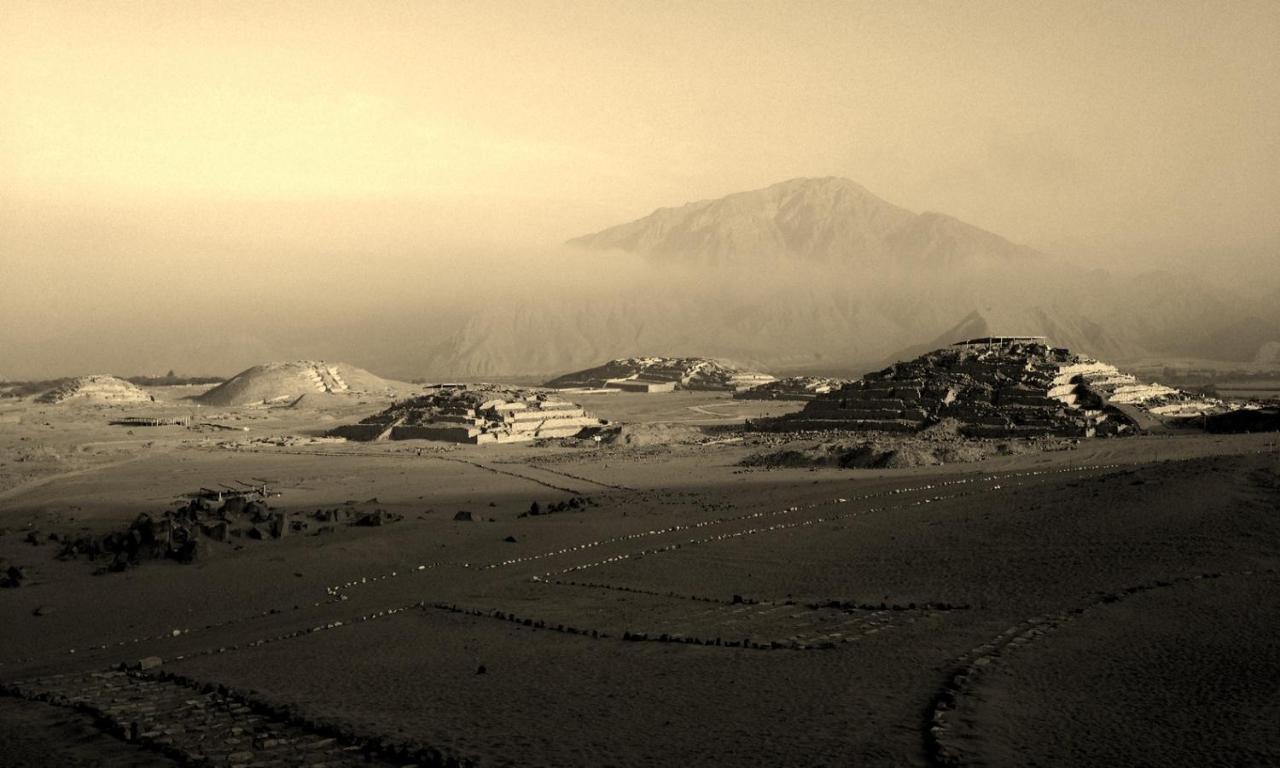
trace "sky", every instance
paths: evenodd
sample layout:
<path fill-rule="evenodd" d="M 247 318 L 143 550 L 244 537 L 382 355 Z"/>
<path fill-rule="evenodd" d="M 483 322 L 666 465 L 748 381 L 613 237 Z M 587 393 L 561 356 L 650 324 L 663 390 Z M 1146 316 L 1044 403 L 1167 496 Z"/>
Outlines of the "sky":
<path fill-rule="evenodd" d="M 0 0 L 0 376 L 49 374 L 68 368 L 68 337 L 97 348 L 101 334 L 134 339 L 144 349 L 156 323 L 195 334 L 216 327 L 228 348 L 274 313 L 331 312 L 334 294 L 348 311 L 375 312 L 392 298 L 448 303 L 478 270 L 520 269 L 525 260 L 566 239 L 688 201 L 716 197 L 800 176 L 845 176 L 906 209 L 942 211 L 1036 248 L 1094 264 L 1214 264 L 1225 270 L 1276 269 L 1280 243 L 1280 4 L 1273 2 L 657 2 L 76 2 Z M 118 363 L 172 367 L 140 355 Z"/>

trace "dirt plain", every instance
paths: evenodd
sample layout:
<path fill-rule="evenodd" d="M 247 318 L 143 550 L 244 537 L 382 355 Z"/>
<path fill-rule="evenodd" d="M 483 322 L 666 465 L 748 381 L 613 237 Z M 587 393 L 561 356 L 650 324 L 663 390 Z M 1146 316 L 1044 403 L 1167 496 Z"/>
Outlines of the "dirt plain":
<path fill-rule="evenodd" d="M 28 574 L 21 588 L 0 590 L 1 753 L 38 766 L 43 743 L 56 764 L 343 764 L 346 759 L 398 765 L 471 761 L 480 765 L 1275 765 L 1280 758 L 1280 436 L 1195 433 L 1082 441 L 1047 451 L 1013 451 L 970 463 L 897 469 L 751 468 L 742 459 L 777 446 L 778 438 L 742 433 L 741 421 L 800 407 L 715 393 L 576 395 L 588 411 L 659 439 L 474 447 L 425 442 L 337 443 L 319 439 L 325 430 L 381 410 L 385 401 L 341 398 L 289 408 L 198 409 L 183 388 L 168 388 L 148 407 L 0 405 L 0 558 Z M 59 560 L 49 534 L 114 531 L 143 513 L 157 514 L 197 488 L 266 480 L 278 494 L 270 505 L 289 510 L 385 508 L 404 519 L 378 527 L 318 526 L 271 541 L 228 541 L 189 566 L 160 560 L 102 576 L 84 559 Z M 146 412 L 235 427 L 110 427 L 110 419 Z M 202 711 L 204 726 L 145 702 L 173 701 Z M 100 676 L 149 656 L 162 662 L 131 677 Z M 304 741 L 329 757 L 281 756 Z M 139 724 L 128 741 L 111 734 L 118 722 Z M 121 713 L 122 686 L 143 703 Z M 572 500 L 585 501 L 550 514 L 523 514 Z"/>

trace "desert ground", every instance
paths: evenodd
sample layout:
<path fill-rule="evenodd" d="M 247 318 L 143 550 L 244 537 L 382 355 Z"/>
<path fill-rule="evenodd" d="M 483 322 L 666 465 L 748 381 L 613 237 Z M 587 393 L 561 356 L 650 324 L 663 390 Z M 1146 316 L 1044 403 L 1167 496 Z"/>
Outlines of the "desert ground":
<path fill-rule="evenodd" d="M 347 443 L 322 440 L 324 431 L 385 408 L 377 399 L 343 398 L 289 407 L 197 408 L 187 388 L 159 388 L 151 406 L 0 405 L 0 568 L 21 567 L 22 587 L 0 590 L 0 763 L 17 766 L 464 764 L 503 766 L 832 765 L 1275 765 L 1280 756 L 1280 434 L 1208 435 L 1197 432 L 1070 441 L 1046 450 L 995 452 L 980 461 L 895 469 L 748 467 L 740 463 L 775 439 L 742 430 L 743 420 L 798 409 L 799 403 L 735 400 L 721 393 L 575 395 L 593 415 L 628 424 L 627 441 L 563 440 L 530 445 L 465 446 L 423 441 Z M 309 525 L 278 539 L 218 542 L 189 565 L 161 559 L 105 575 L 86 558 L 58 559 L 59 537 L 119 530 L 141 514 L 161 514 L 198 489 L 267 483 L 271 506 L 303 515 L 340 508 L 342 523 Z M 109 420 L 139 413 L 188 417 L 193 426 L 120 427 Z M 383 526 L 351 526 L 354 514 L 377 508 L 403 517 Z"/>

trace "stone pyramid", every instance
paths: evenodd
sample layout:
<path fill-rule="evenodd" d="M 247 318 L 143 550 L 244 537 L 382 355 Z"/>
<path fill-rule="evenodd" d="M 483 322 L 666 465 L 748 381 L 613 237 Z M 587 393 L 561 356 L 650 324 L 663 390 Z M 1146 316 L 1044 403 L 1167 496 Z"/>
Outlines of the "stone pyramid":
<path fill-rule="evenodd" d="M 585 429 L 601 426 L 605 423 L 586 414 L 580 406 L 547 394 L 516 389 L 474 388 L 459 385 L 441 387 L 422 395 L 398 402 L 391 407 L 354 425 L 343 426 L 333 430 L 332 435 L 358 440 L 420 439 L 479 444 L 525 442 L 538 439 L 576 436 Z"/>
<path fill-rule="evenodd" d="M 971 437 L 1064 436 L 1092 436 L 1163 428 L 1204 414 L 1229 410 L 1233 406 L 1218 400 L 1193 396 L 1158 384 L 1144 384 L 1114 366 L 1049 345 L 1043 337 L 987 337 L 965 341 L 896 364 L 813 399 L 798 413 L 754 423 L 760 429 L 793 431 L 832 430 L 915 432 L 946 419 L 957 421 L 961 433 Z"/>

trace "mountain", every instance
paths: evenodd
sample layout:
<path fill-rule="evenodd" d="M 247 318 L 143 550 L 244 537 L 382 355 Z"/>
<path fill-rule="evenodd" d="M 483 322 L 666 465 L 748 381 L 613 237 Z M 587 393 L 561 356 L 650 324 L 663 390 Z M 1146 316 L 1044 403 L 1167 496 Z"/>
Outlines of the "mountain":
<path fill-rule="evenodd" d="M 1083 354 L 1123 362 L 1162 356 L 1253 358 L 1263 343 L 1274 338 L 1279 313 L 1264 302 L 1245 304 L 1199 275 L 1162 271 L 1119 276 L 1103 270 L 1084 270 L 942 213 L 914 213 L 884 200 L 847 178 L 794 179 L 761 189 L 659 210 L 643 218 L 571 240 L 575 278 L 561 283 L 541 282 L 488 302 L 426 351 L 432 376 L 554 375 L 587 367 L 603 359 L 664 355 L 728 358 L 778 373 L 859 374 L 965 338 L 992 335 L 1041 335 Z M 563 274 L 560 265 L 538 264 L 540 274 Z"/>
<path fill-rule="evenodd" d="M 932 212 L 916 214 L 879 198 L 855 182 L 839 177 L 793 179 L 761 189 L 654 211 L 646 217 L 568 241 L 570 245 L 596 250 L 614 249 L 659 258 L 727 265 L 771 259 L 796 259 L 820 263 L 888 264 L 929 266 L 1016 261 L 1038 257 L 1038 252 L 946 215 Z"/>

